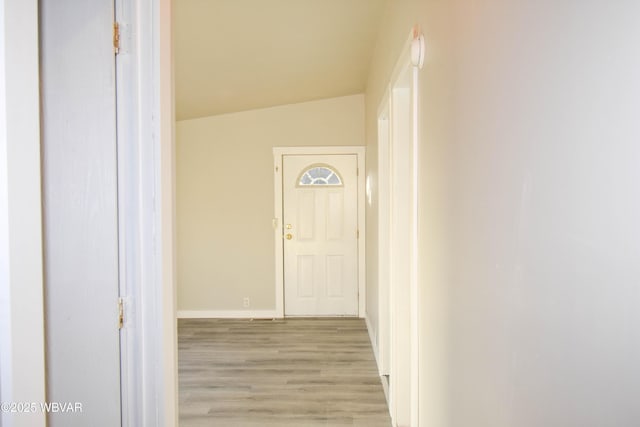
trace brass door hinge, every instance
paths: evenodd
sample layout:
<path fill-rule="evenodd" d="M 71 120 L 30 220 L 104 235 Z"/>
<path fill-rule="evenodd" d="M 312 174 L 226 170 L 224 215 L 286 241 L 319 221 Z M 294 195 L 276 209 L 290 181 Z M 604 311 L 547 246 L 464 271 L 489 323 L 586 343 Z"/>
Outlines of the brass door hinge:
<path fill-rule="evenodd" d="M 119 24 L 118 22 L 114 22 L 113 27 L 113 41 L 114 53 L 117 55 L 119 53 L 120 47 L 120 31 Z"/>
<path fill-rule="evenodd" d="M 124 301 L 122 297 L 121 296 L 118 300 L 118 329 L 120 330 L 123 328 L 124 324 Z"/>

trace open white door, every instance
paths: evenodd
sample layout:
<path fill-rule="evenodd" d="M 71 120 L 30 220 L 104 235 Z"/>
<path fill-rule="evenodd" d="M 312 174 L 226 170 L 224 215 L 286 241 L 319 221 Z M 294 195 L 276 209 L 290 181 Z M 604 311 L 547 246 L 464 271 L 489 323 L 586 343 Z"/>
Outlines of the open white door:
<path fill-rule="evenodd" d="M 117 153 L 116 136 L 116 82 L 113 40 L 114 0 L 75 1 L 71 0 L 40 0 L 43 192 L 47 401 L 63 402 L 69 411 L 48 412 L 48 425 L 52 427 L 121 426 L 121 396 L 118 303 L 119 294 Z"/>
<path fill-rule="evenodd" d="M 358 315 L 358 273 L 357 156 L 353 154 L 337 155 L 283 155 L 284 262 L 285 316 L 305 316 Z"/>

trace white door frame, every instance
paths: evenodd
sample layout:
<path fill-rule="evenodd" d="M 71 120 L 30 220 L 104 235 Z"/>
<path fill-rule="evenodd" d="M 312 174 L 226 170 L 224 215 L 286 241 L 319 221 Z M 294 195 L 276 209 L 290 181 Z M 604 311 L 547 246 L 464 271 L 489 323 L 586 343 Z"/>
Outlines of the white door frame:
<path fill-rule="evenodd" d="M 174 118 L 171 10 L 172 0 L 115 0 L 116 15 L 121 35 L 120 51 L 117 57 L 118 123 L 118 188 L 120 259 L 120 295 L 124 301 L 124 326 L 121 332 L 122 426 L 155 425 L 173 426 L 178 424 L 177 401 L 177 341 L 175 303 L 176 299 L 174 241 Z"/>
<path fill-rule="evenodd" d="M 379 305 L 380 315 L 378 352 L 381 356 L 378 367 L 382 376 L 390 372 L 392 385 L 398 369 L 397 362 L 393 357 L 394 349 L 390 350 L 389 359 L 385 359 L 385 344 L 393 347 L 395 343 L 393 329 L 395 315 L 394 289 L 391 285 L 392 274 L 389 253 L 393 238 L 391 207 L 394 191 L 392 183 L 392 158 L 397 137 L 394 127 L 394 115 L 397 109 L 394 105 L 394 88 L 398 87 L 401 80 L 409 74 L 410 152 L 401 154 L 408 156 L 411 166 L 410 205 L 406 207 L 410 217 L 409 232 L 409 258 L 410 262 L 409 283 L 410 305 L 410 366 L 411 372 L 410 395 L 410 427 L 419 426 L 420 353 L 420 292 L 418 283 L 418 212 L 419 156 L 418 73 L 424 63 L 424 38 L 418 28 L 414 27 L 393 70 L 389 84 L 378 109 L 378 154 L 380 201 L 378 208 L 381 212 L 378 231 L 379 235 L 378 247 L 386 249 L 378 252 L 379 271 Z M 394 425 L 396 425 L 396 387 L 390 386 L 389 407 Z"/>
<path fill-rule="evenodd" d="M 177 318 L 176 313 L 177 291 L 175 202 L 175 115 L 173 25 L 173 0 L 134 0 L 136 13 L 120 38 L 138 46 L 134 53 L 136 80 L 130 95 L 139 102 L 135 107 L 140 155 L 136 170 L 140 175 L 131 174 L 131 179 L 138 182 L 141 196 L 145 196 L 138 207 L 139 222 L 145 226 L 138 235 L 140 256 L 143 261 L 140 266 L 141 287 L 139 300 L 135 301 L 131 310 L 137 310 L 140 321 L 138 335 L 141 339 L 135 353 L 143 367 L 133 383 L 140 398 L 132 403 L 141 405 L 137 409 L 145 425 L 179 426 L 178 399 Z"/>
<path fill-rule="evenodd" d="M 0 1 L 0 129 L 0 190 L 0 397 L 3 402 L 44 402 L 46 398 L 45 369 L 45 343 L 43 281 L 40 131 L 38 2 L 34 0 Z M 39 411 L 28 413 L 13 413 L 0 410 L 0 425 L 20 427 L 25 426 L 42 427 L 46 426 L 46 413 Z"/>
<path fill-rule="evenodd" d="M 358 317 L 364 318 L 365 314 L 365 304 L 366 300 L 365 291 L 365 251 L 366 245 L 365 234 L 365 146 L 330 146 L 328 147 L 273 147 L 274 163 L 274 215 L 273 222 L 275 246 L 275 269 L 276 313 L 277 317 L 284 318 L 284 268 L 283 245 L 283 191 L 282 160 L 284 155 L 312 155 L 353 154 L 357 156 L 358 171 L 357 182 L 357 191 L 358 195 L 357 208 L 359 238 L 358 239 Z"/>
<path fill-rule="evenodd" d="M 386 90 L 378 112 L 378 239 L 378 336 L 377 341 L 378 367 L 380 376 L 390 376 L 391 319 L 390 265 L 390 233 L 391 217 L 390 213 L 391 203 L 390 164 L 390 115 L 389 94 Z M 384 383 L 387 390 L 389 383 Z"/>

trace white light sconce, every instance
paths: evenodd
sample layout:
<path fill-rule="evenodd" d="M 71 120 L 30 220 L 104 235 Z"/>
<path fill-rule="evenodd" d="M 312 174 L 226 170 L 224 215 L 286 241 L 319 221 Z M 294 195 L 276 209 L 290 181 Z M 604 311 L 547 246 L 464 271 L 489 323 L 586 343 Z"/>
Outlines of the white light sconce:
<path fill-rule="evenodd" d="M 411 61 L 412 65 L 421 69 L 424 65 L 425 51 L 425 40 L 423 35 L 418 26 L 414 26 L 412 34 L 413 37 L 411 43 Z"/>

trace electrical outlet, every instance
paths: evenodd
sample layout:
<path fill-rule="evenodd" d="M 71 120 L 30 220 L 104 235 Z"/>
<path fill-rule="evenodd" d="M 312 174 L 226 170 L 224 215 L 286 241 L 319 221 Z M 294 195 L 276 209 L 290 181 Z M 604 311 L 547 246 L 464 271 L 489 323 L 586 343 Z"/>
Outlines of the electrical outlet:
<path fill-rule="evenodd" d="M 246 308 L 250 307 L 250 298 L 248 297 L 244 297 L 243 300 L 243 307 Z"/>

